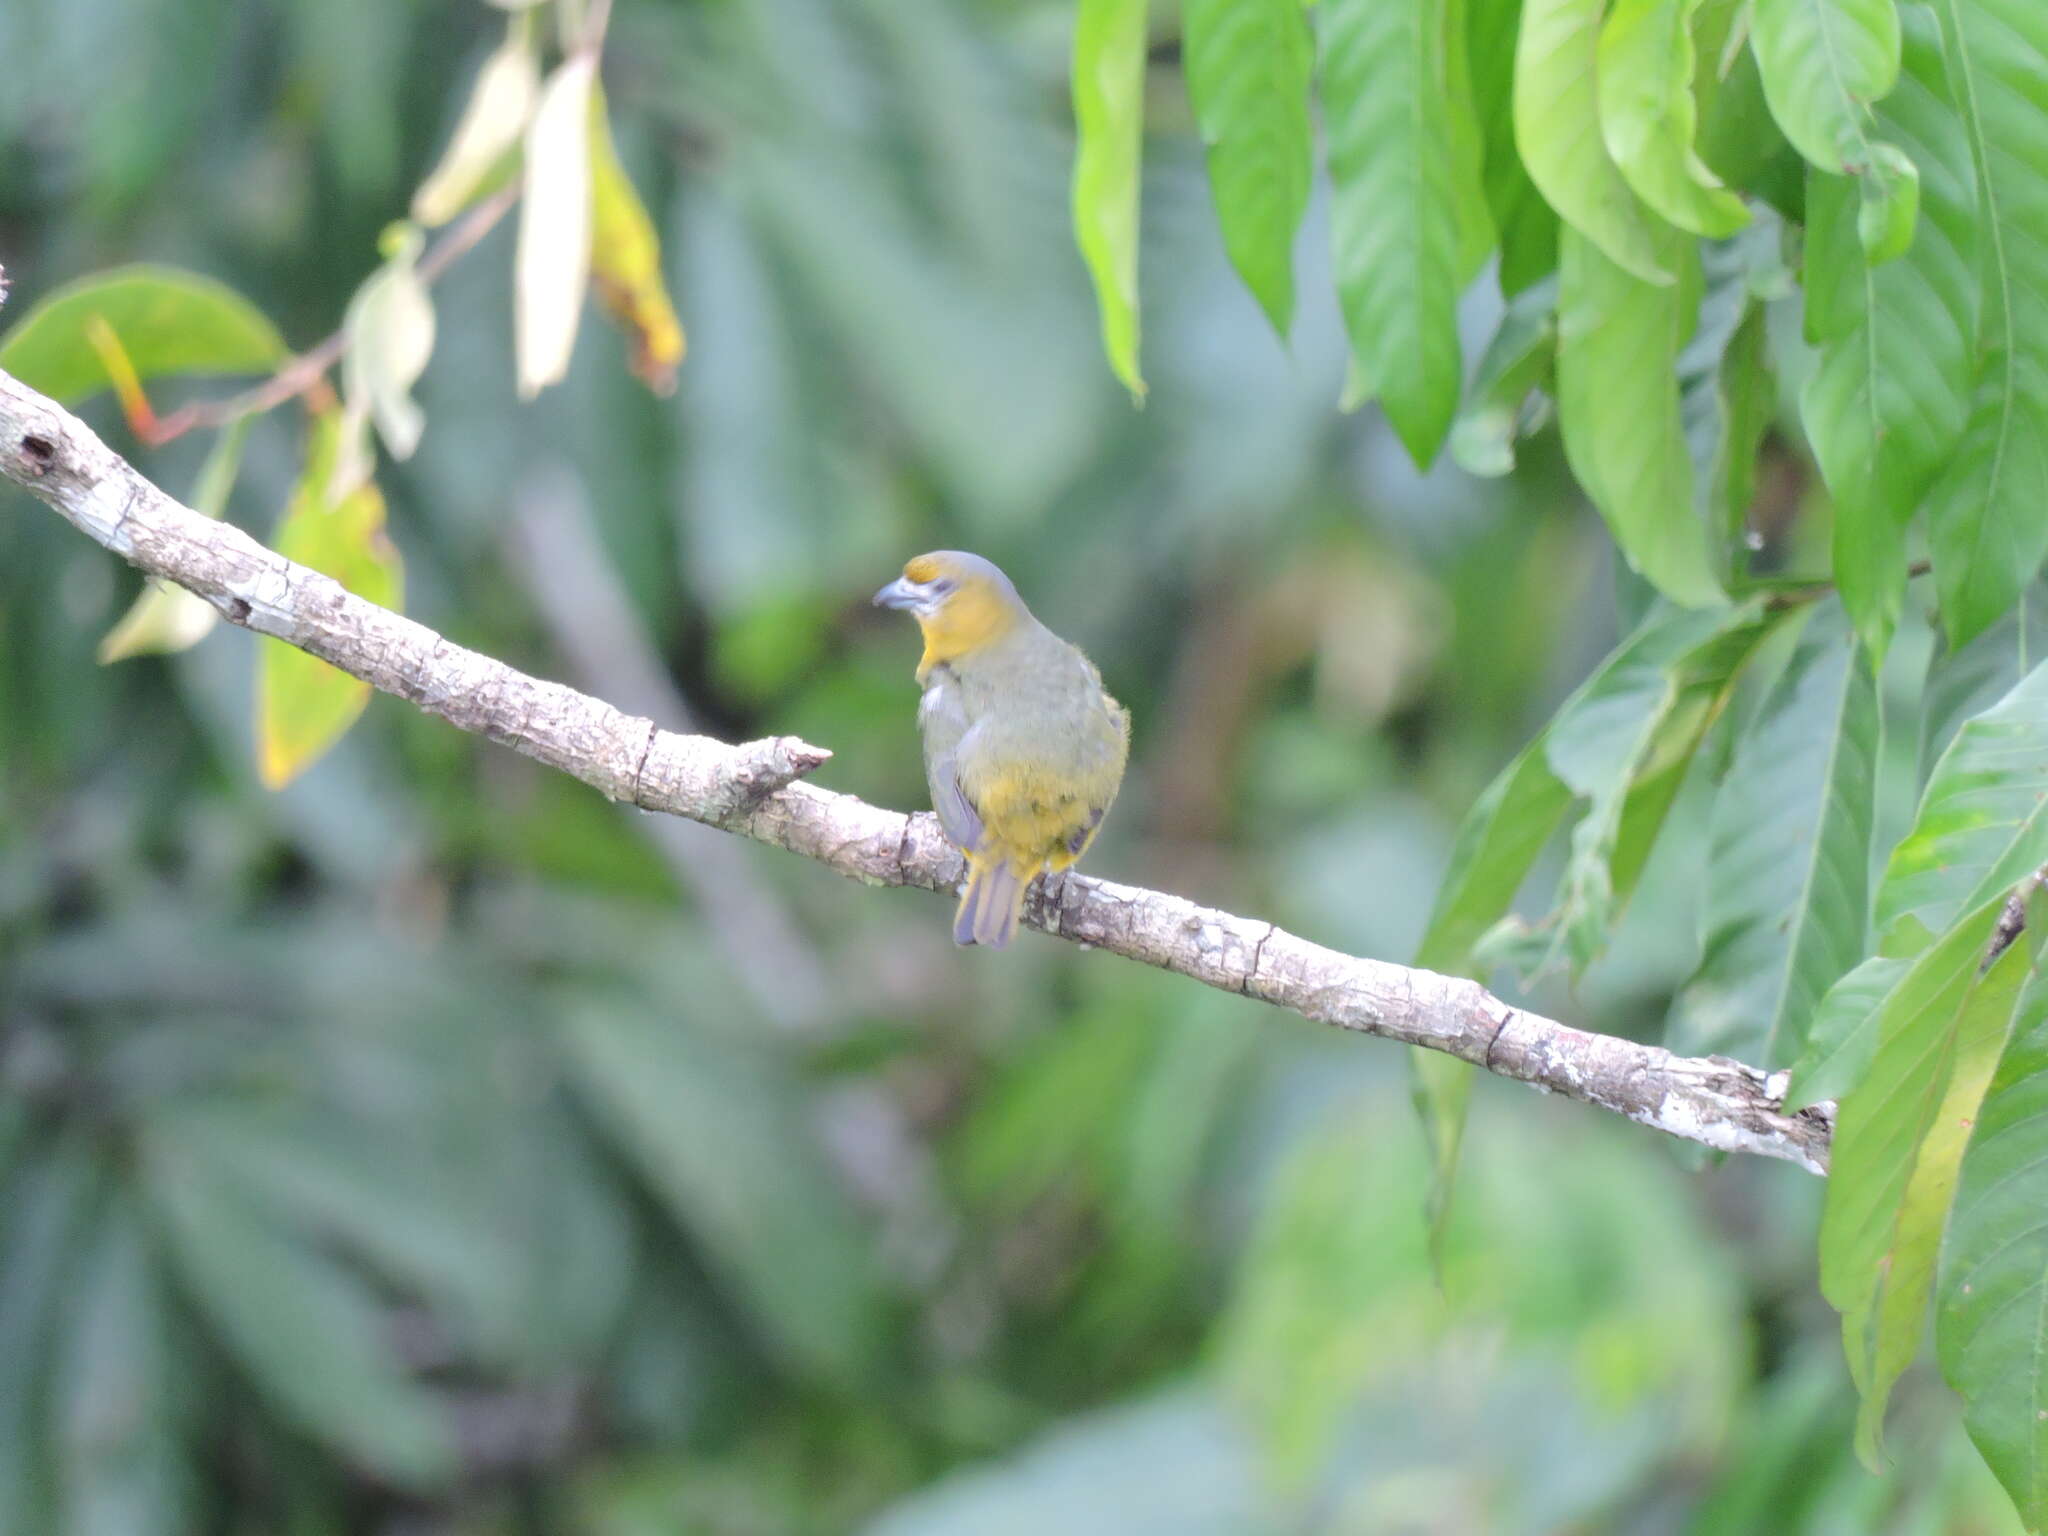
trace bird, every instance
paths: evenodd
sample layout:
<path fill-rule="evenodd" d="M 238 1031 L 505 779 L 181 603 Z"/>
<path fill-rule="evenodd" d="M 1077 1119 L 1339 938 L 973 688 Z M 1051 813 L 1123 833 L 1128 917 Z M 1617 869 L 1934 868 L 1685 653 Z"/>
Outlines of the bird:
<path fill-rule="evenodd" d="M 1097 669 L 1078 648 L 1052 633 L 1031 613 L 1006 575 L 990 561 L 972 553 L 944 550 L 919 555 L 873 597 L 876 605 L 910 612 L 920 626 L 925 647 L 914 674 L 923 691 L 918 716 L 933 807 L 948 838 L 966 857 L 969 871 L 952 927 L 955 943 L 1001 949 L 1014 936 L 1030 884 L 1042 874 L 1067 869 L 1086 851 L 1117 794 L 1129 755 L 1130 717 L 1105 690 Z"/>

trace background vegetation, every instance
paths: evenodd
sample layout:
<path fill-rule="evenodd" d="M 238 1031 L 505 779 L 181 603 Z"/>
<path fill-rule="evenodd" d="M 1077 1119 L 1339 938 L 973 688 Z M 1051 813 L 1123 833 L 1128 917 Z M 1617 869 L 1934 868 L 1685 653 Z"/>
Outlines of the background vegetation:
<path fill-rule="evenodd" d="M 1988 0 L 1902 7 L 1904 79 L 1876 130 L 1889 4 L 1654 4 L 1468 0 L 1466 6 L 1190 2 L 1183 17 L 1085 0 L 1079 27 L 1068 0 L 630 0 L 609 19 L 604 102 L 690 340 L 673 395 L 648 390 L 650 334 L 585 324 L 565 380 L 548 389 L 508 224 L 438 280 L 417 454 L 384 459 L 331 558 L 463 644 L 723 736 L 793 731 L 836 750 L 822 781 L 893 806 L 921 805 L 908 629 L 865 598 L 917 549 L 981 549 L 1097 661 L 1138 722 L 1133 778 L 1089 866 L 1276 920 L 1335 947 L 1471 971 L 1515 960 L 1541 1002 L 1587 1026 L 1790 1066 L 1849 973 L 1805 1086 L 1839 1093 L 1899 1038 L 2032 1082 L 2025 948 L 1974 987 L 1990 902 L 2035 863 L 2029 685 L 1959 736 L 2027 671 L 2031 324 L 2025 183 L 1997 147 L 2034 142 L 2023 47 L 1982 123 L 1948 86 L 2006 9 Z M 1063 945 L 956 954 L 939 904 L 660 825 L 383 699 L 308 768 L 357 707 L 285 721 L 276 662 L 238 632 L 102 669 L 95 653 L 136 594 L 131 574 L 29 501 L 7 500 L 0 535 L 0 1521 L 28 1532 L 806 1532 L 2013 1531 L 2018 1521 L 1930 1368 L 1906 1373 L 1876 1474 L 1855 1465 L 1856 1402 L 1813 1256 L 1822 1181 L 1753 1160 L 1709 1168 L 1647 1132 L 1483 1081 L 1433 1277 L 1424 1207 L 1465 1085 L 1433 1077 L 1426 1142 L 1398 1053 Z M 0 256 L 16 286 L 9 322 L 82 275 L 140 259 L 222 278 L 304 349 L 416 253 L 403 219 L 509 22 L 484 4 L 21 0 L 0 10 Z M 93 418 L 165 486 L 286 544 L 311 435 L 296 407 L 253 417 L 230 493 L 203 432 L 153 447 L 103 392 Z M 1934 579 L 1907 583 L 1915 505 L 1944 456 L 1990 478 L 1941 505 L 2008 509 L 1963 546 L 1931 519 Z M 1819 24 L 1876 38 L 1848 97 L 1799 88 Z M 1990 785 L 1994 838 L 1958 852 L 1925 809 Z M 1884 1297 L 1866 1382 L 1904 1365 L 1924 1323 Z M 389 352 L 367 379 L 383 444 L 407 433 Z M 1974 1229 L 2033 1240 L 2024 1179 Z M 109 378 L 82 325 L 37 364 Z M 1587 112 L 1652 128 L 1553 156 Z M 1309 175 L 1308 86 L 1318 52 L 1328 177 Z M 158 415 L 224 386 L 150 380 Z M 1877 1006 L 1913 976 L 1943 1007 Z"/>

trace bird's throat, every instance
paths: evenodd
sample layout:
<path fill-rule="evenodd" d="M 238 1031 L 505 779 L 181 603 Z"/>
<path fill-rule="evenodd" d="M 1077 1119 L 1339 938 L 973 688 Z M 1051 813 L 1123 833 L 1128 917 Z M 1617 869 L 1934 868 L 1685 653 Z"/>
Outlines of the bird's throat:
<path fill-rule="evenodd" d="M 935 666 L 952 662 L 1001 638 L 1016 626 L 1019 619 L 1012 605 L 1003 601 L 998 593 L 978 588 L 968 588 L 955 593 L 934 614 L 918 616 L 925 647 L 916 673 L 921 682 Z"/>

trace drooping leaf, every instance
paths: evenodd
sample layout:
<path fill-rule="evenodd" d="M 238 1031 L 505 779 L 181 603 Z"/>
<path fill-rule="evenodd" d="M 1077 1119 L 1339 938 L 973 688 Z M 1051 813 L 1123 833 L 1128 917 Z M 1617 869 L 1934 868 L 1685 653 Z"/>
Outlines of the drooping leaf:
<path fill-rule="evenodd" d="M 1886 954 L 1915 954 L 1933 934 L 1946 932 L 1961 912 L 2006 889 L 2048 859 L 2048 665 L 2038 665 L 1999 702 L 1963 725 L 1933 768 L 1910 831 L 1894 848 L 1877 895 L 1875 917 L 1880 949 Z"/>
<path fill-rule="evenodd" d="M 1668 227 L 1654 245 L 1677 280 L 1662 287 L 1640 280 L 1609 260 L 1592 242 L 1573 229 L 1561 236 L 1557 373 L 1560 424 L 1571 467 L 1600 510 L 1630 566 L 1675 602 L 1700 608 L 1723 600 L 1707 528 L 1695 507 L 1694 480 L 1679 399 L 1676 365 L 1696 322 L 1700 279 L 1693 241 Z"/>
<path fill-rule="evenodd" d="M 1456 413 L 1463 374 L 1456 310 L 1466 273 L 1461 268 L 1461 232 L 1483 205 L 1483 193 L 1459 166 L 1449 82 L 1449 7 L 1440 0 L 1328 0 L 1320 8 L 1321 87 L 1332 187 L 1332 245 L 1338 288 L 1353 349 L 1411 458 L 1424 467 L 1435 457 Z"/>
<path fill-rule="evenodd" d="M 1995 1068 L 2048 919 L 2048 902 L 2031 901 L 2032 932 L 1979 972 L 2004 897 L 1999 895 L 1966 913 L 1935 949 L 1946 961 L 1943 985 L 1929 989 L 1919 1007 L 1887 1005 L 1880 1019 L 1878 1048 L 1862 1081 L 1840 1102 L 1819 1244 L 1822 1291 L 1843 1316 L 1845 1349 L 1863 1401 L 1857 1428 L 1858 1454 L 1876 1467 L 1884 1410 L 1892 1386 L 1912 1359 L 1924 1330 L 1938 1250 L 1970 1128 Z"/>
<path fill-rule="evenodd" d="M 1911 245 L 1899 260 L 1874 266 L 1854 234 L 1857 192 L 1845 179 L 1815 171 L 1809 178 L 1805 265 L 1808 333 L 1819 345 L 1819 358 L 1801 393 L 1802 418 L 1835 504 L 1833 567 L 1836 581 L 1864 643 L 1880 658 L 1897 623 L 1907 578 L 1907 525 L 1936 476 L 1949 463 L 1969 413 L 1975 366 L 1977 308 L 1975 180 L 1963 121 L 1956 111 L 1935 18 L 1927 7 L 1909 2 L 1903 7 L 1904 63 L 1898 86 L 1876 109 L 1877 128 L 1903 146 L 1920 168 L 1922 212 Z"/>
<path fill-rule="evenodd" d="M 1554 285 L 1540 282 L 1512 297 L 1497 329 L 1480 360 L 1464 405 L 1452 427 L 1450 445 L 1453 460 L 1468 473 L 1488 477 L 1505 476 L 1515 468 L 1515 441 L 1532 429 L 1531 398 L 1552 381 L 1557 343 L 1556 293 Z"/>
<path fill-rule="evenodd" d="M 111 329 L 140 379 L 184 375 L 212 376 L 265 372 L 289 355 L 281 337 L 267 317 L 232 289 L 210 278 L 166 266 L 142 264 L 123 267 L 81 279 L 56 290 L 25 312 L 0 338 L 0 369 L 65 405 L 77 403 L 112 384 L 104 362 L 87 337 L 96 319 Z"/>
<path fill-rule="evenodd" d="M 52 1415 L 63 1520 L 50 1528 L 74 1536 L 174 1536 L 190 1528 L 193 1477 L 184 1443 L 189 1406 L 182 1400 L 181 1366 L 174 1316 L 149 1236 L 127 1193 L 111 1195 L 83 1260 L 55 1380 L 59 1383 Z"/>
<path fill-rule="evenodd" d="M 515 257 L 514 331 L 518 393 L 527 400 L 566 376 L 577 335 L 590 269 L 593 204 L 589 132 L 596 59 L 581 51 L 564 60 L 547 79 L 527 129 L 524 144 L 524 185 Z"/>
<path fill-rule="evenodd" d="M 219 612 L 209 603 L 177 585 L 148 578 L 141 593 L 101 641 L 96 657 L 103 665 L 140 655 L 174 653 L 188 649 L 212 631 L 219 619 Z M 241 416 L 221 430 L 201 467 L 191 498 L 192 509 L 215 520 L 223 516 L 240 468 L 242 451 L 253 416 Z"/>
<path fill-rule="evenodd" d="M 1901 255 L 1912 235 L 1917 195 L 1917 171 L 1913 159 L 1870 131 L 1870 107 L 1892 90 L 1901 68 L 1901 29 L 1896 0 L 1756 0 L 1752 13 L 1751 43 L 1772 115 L 1801 154 L 1816 168 L 1838 177 L 1853 177 L 1862 202 L 1857 235 L 1870 262 L 1879 263 Z"/>
<path fill-rule="evenodd" d="M 435 314 L 429 294 L 415 267 L 422 241 L 417 228 L 401 226 L 386 261 L 356 291 L 343 322 L 347 340 L 342 371 L 352 434 L 360 434 L 362 421 L 372 422 L 393 459 L 410 459 L 424 428 L 424 416 L 410 392 L 430 361 L 435 341 Z"/>
<path fill-rule="evenodd" d="M 1941 9 L 1943 39 L 1957 78 L 1968 85 L 1958 98 L 1976 163 L 1983 291 L 1980 357 L 1973 406 L 1959 447 L 1930 495 L 1929 520 L 1942 621 L 1952 644 L 1964 644 L 2013 605 L 2048 553 L 2048 412 L 2048 95 L 2040 84 L 2048 74 L 2048 9 L 2027 0 L 1953 0 Z"/>
<path fill-rule="evenodd" d="M 1188 88 L 1207 155 L 1209 181 L 1227 251 L 1235 268 L 1280 335 L 1287 335 L 1293 314 L 1293 243 L 1307 206 L 1312 175 L 1312 126 L 1308 108 L 1315 45 L 1302 6 L 1295 0 L 1185 0 L 1183 54 Z"/>
<path fill-rule="evenodd" d="M 1684 1054 L 1725 1054 L 1769 1068 L 1801 1055 L 1809 1025 L 1823 996 L 1865 953 L 1878 746 L 1878 695 L 1867 657 L 1856 645 L 1838 605 L 1828 603 L 1809 622 L 1797 649 L 1739 746 L 1715 802 L 1707 870 L 1703 962 L 1677 998 L 1665 1044 Z"/>
<path fill-rule="evenodd" d="M 1967 1431 L 2032 1530 L 2048 1520 L 2048 1421 L 2041 1414 L 2048 1397 L 2048 1340 L 2040 1321 L 2048 1312 L 2048 1231 L 2039 1218 L 2048 1198 L 2042 1175 L 2048 1170 L 2048 991 L 2037 969 L 2021 999 L 2013 1033 L 1980 1110 L 1966 1152 L 1941 1255 L 1936 1320 L 1937 1349 L 1946 1380 L 1963 1397 Z"/>
<path fill-rule="evenodd" d="M 1077 243 L 1094 283 L 1105 353 L 1113 371 L 1135 398 L 1142 399 L 1146 390 L 1139 366 L 1139 217 L 1147 7 L 1144 0 L 1078 0 L 1072 71 L 1074 107 L 1078 134 L 1072 188 L 1072 212 Z"/>
<path fill-rule="evenodd" d="M 508 19 L 505 39 L 483 63 L 445 152 L 434 169 L 414 194 L 411 206 L 412 219 L 429 228 L 446 223 L 508 175 L 539 93 L 539 72 L 530 17 L 516 15 Z"/>
<path fill-rule="evenodd" d="M 656 394 L 671 394 L 685 350 L 685 338 L 662 273 L 660 243 L 651 218 L 617 155 L 601 84 L 592 91 L 590 141 L 593 194 L 592 281 L 601 305 L 625 332 L 631 345 L 633 373 Z"/>
<path fill-rule="evenodd" d="M 1558 218 L 1527 173 L 1516 145 L 1513 83 L 1522 0 L 1466 0 L 1466 41 L 1474 111 L 1480 127 L 1483 189 L 1500 248 L 1499 281 L 1504 296 L 1514 297 L 1555 271 Z"/>
<path fill-rule="evenodd" d="M 881 1294 L 859 1223 L 820 1155 L 794 1093 L 762 1066 L 727 1045 L 649 1010 L 585 1007 L 569 1018 L 566 1036 L 575 1068 L 603 1127 L 635 1161 L 675 1219 L 695 1235 L 736 1302 L 755 1318 L 780 1358 L 807 1376 L 846 1386 L 862 1379 L 874 1361 L 883 1326 Z"/>
<path fill-rule="evenodd" d="M 402 600 L 402 564 L 385 531 L 386 507 L 375 483 L 365 480 L 335 500 L 332 493 L 344 428 L 338 412 L 327 412 L 311 425 L 305 466 L 272 544 L 280 554 L 333 578 L 352 593 L 388 608 L 399 608 Z M 269 788 L 282 788 L 332 746 L 360 716 L 372 691 L 369 685 L 280 640 L 260 640 L 256 722 L 259 775 Z"/>
<path fill-rule="evenodd" d="M 1615 0 L 1600 29 L 1597 65 L 1600 123 L 1605 145 L 1626 182 L 1650 208 L 1680 228 L 1710 238 L 1727 237 L 1749 221 L 1743 202 L 1701 161 L 1695 149 L 1697 106 L 1693 94 L 1696 69 L 1691 24 L 1701 0 Z"/>
<path fill-rule="evenodd" d="M 1604 0 L 1523 0 L 1513 87 L 1515 140 L 1529 175 L 1564 221 L 1603 253 L 1608 261 L 1645 284 L 1670 285 L 1679 275 L 1671 226 L 1640 201 L 1612 160 L 1601 136 L 1597 57 Z"/>
<path fill-rule="evenodd" d="M 1782 231 L 1767 210 L 1766 217 L 1734 239 L 1701 245 L 1703 292 L 1696 331 L 1678 358 L 1681 421 L 1693 467 L 1695 498 L 1711 546 L 1727 552 L 1741 548 L 1746 540 L 1746 517 L 1755 492 L 1758 451 L 1778 407 L 1776 381 L 1770 369 L 1764 304 L 1777 280 L 1765 267 L 1774 257 Z"/>
<path fill-rule="evenodd" d="M 368 1285 L 317 1249 L 264 1220 L 250 1203 L 201 1174 L 168 1129 L 154 1126 L 144 1140 L 145 1187 L 154 1215 L 162 1223 L 178 1273 L 196 1305 L 256 1387 L 304 1431 L 345 1458 L 405 1487 L 427 1490 L 444 1484 L 457 1468 L 451 1427 L 438 1401 L 405 1373 L 389 1344 L 385 1319 Z"/>

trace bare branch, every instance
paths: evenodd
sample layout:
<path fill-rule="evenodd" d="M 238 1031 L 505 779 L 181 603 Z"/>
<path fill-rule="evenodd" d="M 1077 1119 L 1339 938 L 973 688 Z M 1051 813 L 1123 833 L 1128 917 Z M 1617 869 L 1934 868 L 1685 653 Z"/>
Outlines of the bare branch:
<path fill-rule="evenodd" d="M 0 475 L 42 499 L 90 537 L 151 575 L 178 583 L 210 602 L 233 623 L 299 646 L 384 691 L 583 780 L 612 798 L 705 823 L 790 850 L 865 883 L 954 891 L 964 864 L 929 814 L 906 816 L 800 782 L 831 754 L 788 736 L 734 746 L 696 735 L 676 735 L 564 686 L 535 679 L 448 641 L 423 625 L 351 595 L 330 579 L 283 559 L 231 525 L 202 517 L 161 492 L 63 409 L 0 372 Z M 1288 1009 L 1318 1022 L 1430 1048 L 1713 1148 L 1779 1158 L 1825 1172 L 1833 1106 L 1783 1111 L 1784 1077 L 1720 1058 L 1681 1058 L 1656 1046 L 1576 1030 L 1500 1001 L 1475 982 L 1334 952 L 1260 921 L 1201 907 L 1177 896 L 1069 873 L 1033 892 L 1026 920 L 1043 931 Z"/>

